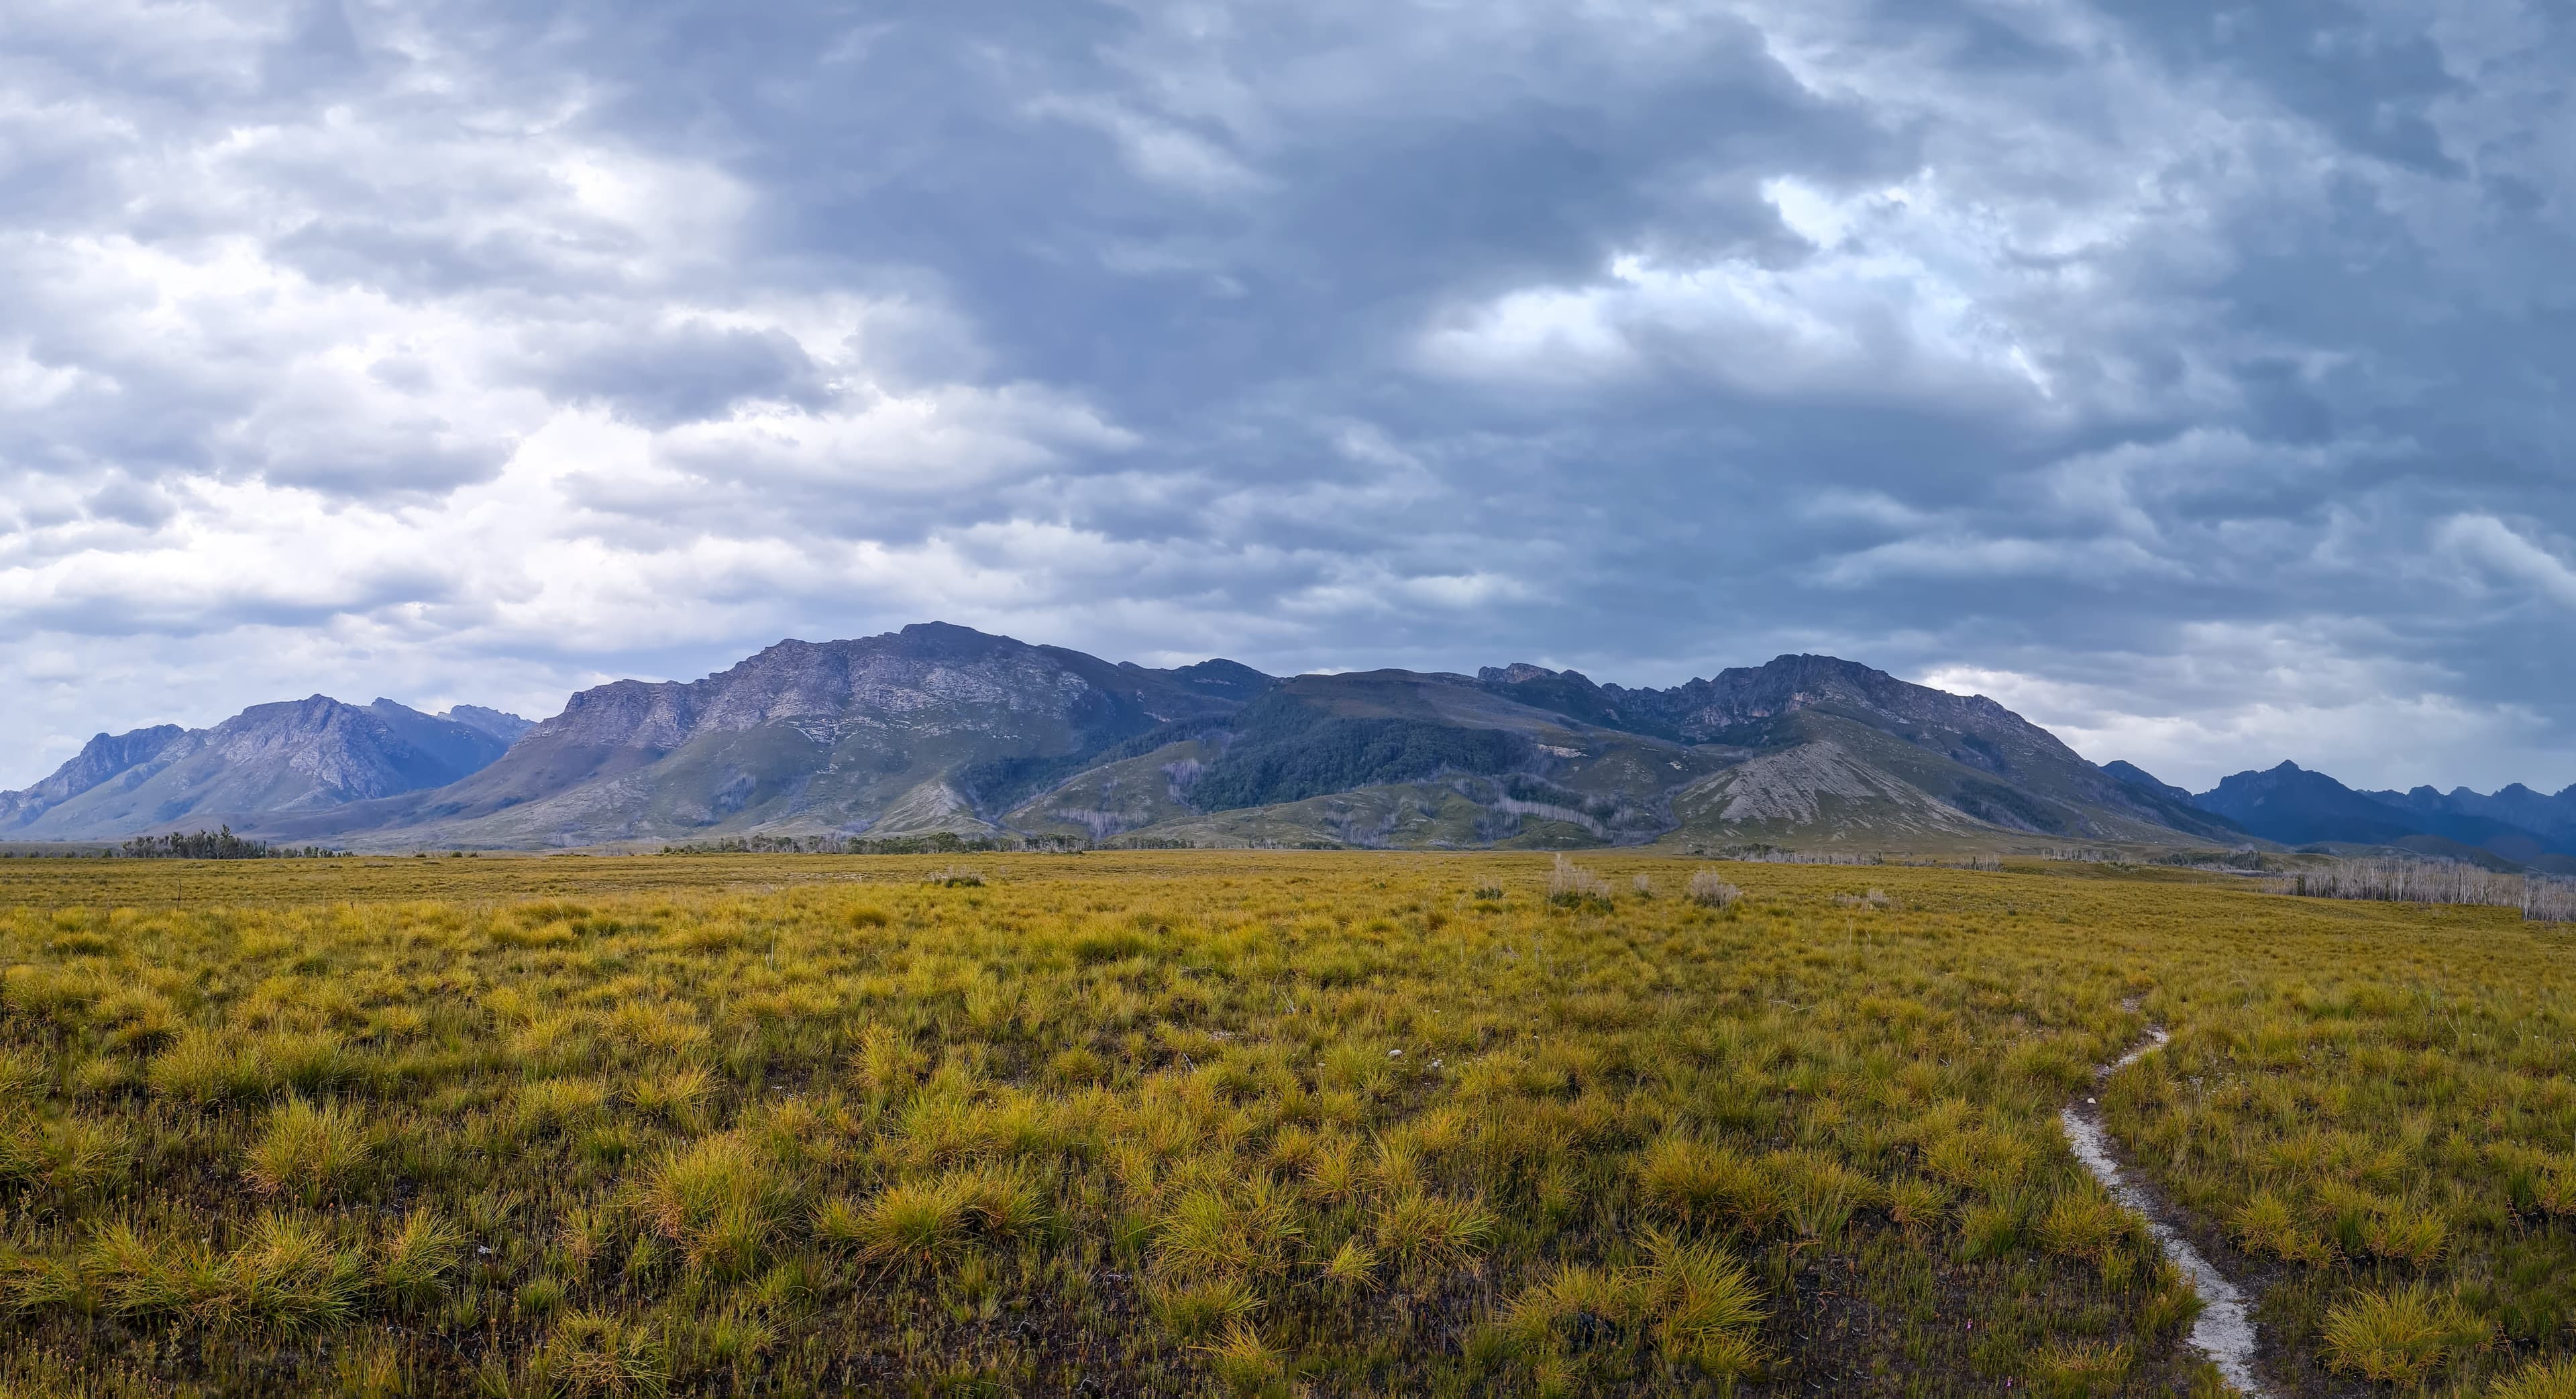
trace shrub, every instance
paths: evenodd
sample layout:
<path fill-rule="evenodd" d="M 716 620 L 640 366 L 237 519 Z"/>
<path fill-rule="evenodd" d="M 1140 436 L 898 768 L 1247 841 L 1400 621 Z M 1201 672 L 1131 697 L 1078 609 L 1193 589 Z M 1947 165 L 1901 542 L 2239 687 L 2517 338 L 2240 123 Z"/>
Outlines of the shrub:
<path fill-rule="evenodd" d="M 1554 857 L 1548 884 L 1548 898 L 1551 903 L 1565 907 L 1578 907 L 1586 905 L 1607 905 L 1613 900 L 1613 890 L 1608 881 L 1592 871 L 1576 865 L 1560 854 Z"/>
<path fill-rule="evenodd" d="M 1687 896 L 1691 902 L 1708 908 L 1723 909 L 1730 907 L 1743 897 L 1743 891 L 1723 878 L 1717 871 L 1703 869 L 1691 874 L 1687 887 Z"/>

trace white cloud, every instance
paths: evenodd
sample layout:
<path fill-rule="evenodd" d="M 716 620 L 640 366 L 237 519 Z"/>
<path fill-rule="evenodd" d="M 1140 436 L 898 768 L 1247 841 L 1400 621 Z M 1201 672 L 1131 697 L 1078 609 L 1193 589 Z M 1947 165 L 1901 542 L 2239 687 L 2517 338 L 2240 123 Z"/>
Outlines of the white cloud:
<path fill-rule="evenodd" d="M 2563 607 L 2576 608 L 2576 569 L 2552 552 L 2536 544 L 2493 515 L 2457 515 L 2443 522 L 2434 536 L 2438 546 L 2455 557 L 2520 584 Z"/>
<path fill-rule="evenodd" d="M 2576 780 L 2576 754 L 2535 763 L 2531 753 L 2548 742 L 2549 722 L 2528 705 L 2468 700 L 2456 694 L 2461 677 L 2438 666 L 2391 661 L 2362 649 L 2370 638 L 2330 618 L 2304 624 L 2204 624 L 2183 629 L 2178 652 L 2099 659 L 2078 679 L 1964 663 L 1935 666 L 1913 678 L 1938 689 L 1987 695 L 2053 732 L 2093 762 L 2128 759 L 2163 780 L 2200 792 L 2230 773 L 2293 761 L 2359 789 L 2471 786 L 2486 791 L 2517 781 L 2549 790 Z M 2144 685 L 2115 675 L 2152 676 Z"/>

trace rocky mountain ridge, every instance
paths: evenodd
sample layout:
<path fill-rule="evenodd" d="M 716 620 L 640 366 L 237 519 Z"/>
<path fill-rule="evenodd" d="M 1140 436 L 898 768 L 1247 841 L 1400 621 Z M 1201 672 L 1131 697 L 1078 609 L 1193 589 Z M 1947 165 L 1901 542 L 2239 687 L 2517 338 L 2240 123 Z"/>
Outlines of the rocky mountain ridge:
<path fill-rule="evenodd" d="M 475 710 L 468 716 L 424 714 L 385 698 L 358 707 L 318 694 L 303 700 L 255 706 L 211 728 L 192 731 L 168 724 L 117 735 L 99 734 L 56 772 L 22 792 L 0 793 L 0 836 L 15 840 L 96 840 L 222 824 L 252 827 L 296 813 L 315 813 L 397 793 L 447 785 L 487 766 L 510 747 L 506 732 L 527 722 L 496 710 Z"/>
<path fill-rule="evenodd" d="M 268 819 L 257 828 L 276 838 L 394 846 L 530 847 L 770 836 L 879 838 L 942 831 L 1077 838 L 1426 847 L 2054 840 L 2237 844 L 2246 837 L 2224 819 L 2105 771 L 1993 701 L 1931 690 L 1831 656 L 1789 656 L 1663 690 L 1598 685 L 1579 673 L 1521 664 L 1466 675 L 1395 670 L 1276 678 L 1225 659 L 1162 671 L 928 622 L 870 638 L 817 643 L 787 640 L 697 682 L 616 682 L 584 691 L 489 766 L 449 786 Z"/>
<path fill-rule="evenodd" d="M 1704 850 L 1763 843 L 1900 849 L 2018 842 L 2199 846 L 2334 840 L 2523 860 L 2576 845 L 2576 793 L 2358 793 L 2287 764 L 2195 796 L 2123 761 L 2097 765 L 1990 698 L 1940 692 L 1834 656 L 1788 655 L 1661 689 L 1598 684 L 1579 672 L 1520 663 L 1463 674 L 1387 670 L 1278 678 L 1226 659 L 1158 670 L 934 622 L 847 641 L 784 640 L 698 681 L 618 681 L 584 690 L 541 724 L 468 705 L 430 716 L 383 699 L 362 708 L 322 697 L 254 708 L 206 731 L 166 726 L 98 738 L 41 784 L 0 797 L 0 835 L 21 840 L 114 838 L 222 823 L 272 839 L 385 848 L 498 848 L 693 841 L 739 836 L 888 837 L 932 832 L 1246 843 L 1443 847 L 1659 844 Z"/>

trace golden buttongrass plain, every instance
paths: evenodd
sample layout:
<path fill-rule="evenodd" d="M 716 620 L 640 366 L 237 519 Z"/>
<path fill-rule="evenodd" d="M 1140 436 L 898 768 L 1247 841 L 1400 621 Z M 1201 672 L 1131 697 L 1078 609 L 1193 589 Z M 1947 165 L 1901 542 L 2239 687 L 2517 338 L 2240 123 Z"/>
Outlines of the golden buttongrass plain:
<path fill-rule="evenodd" d="M 2216 1378 L 2182 1342 L 2200 1301 L 2065 1149 L 2055 1114 L 2088 1095 L 2129 1160 L 2259 1292 L 2268 1368 L 2292 1392 L 2568 1393 L 2576 1299 L 2576 936 L 2503 910 L 2306 901 L 2207 876 L 2094 864 L 1976 870 L 1727 864 L 1612 853 L 1575 856 L 1239 852 L 986 856 L 972 869 L 896 856 L 0 862 L 0 1394 L 618 1395 L 685 1393 L 1855 1394 L 2212 1392 Z M 2157 1023 L 2173 1042 L 2098 1085 L 2090 1075 Z"/>

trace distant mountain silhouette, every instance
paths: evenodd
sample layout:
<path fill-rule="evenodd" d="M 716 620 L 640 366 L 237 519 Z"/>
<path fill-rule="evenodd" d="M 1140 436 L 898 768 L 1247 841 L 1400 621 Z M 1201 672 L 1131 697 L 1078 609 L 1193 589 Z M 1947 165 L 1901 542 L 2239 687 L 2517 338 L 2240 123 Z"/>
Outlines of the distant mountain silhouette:
<path fill-rule="evenodd" d="M 450 785 L 261 822 L 262 835 L 400 846 L 532 846 L 750 836 L 895 836 L 933 832 L 1424 847 L 1852 841 L 1991 844 L 2019 839 L 2239 844 L 2244 832 L 2165 788 L 2104 771 L 1993 700 L 1932 690 L 1832 656 L 1788 656 L 1663 690 L 1598 685 L 1580 673 L 1521 664 L 1464 675 L 1393 670 L 1277 679 L 1225 659 L 1161 671 L 933 622 L 847 642 L 783 641 L 721 673 L 687 683 L 619 682 L 584 691 L 490 766 Z"/>
<path fill-rule="evenodd" d="M 512 715 L 477 709 L 467 718 L 425 715 L 384 698 L 362 708 L 316 694 L 306 700 L 258 705 L 212 728 L 192 731 L 168 725 L 93 738 L 73 760 L 24 792 L 0 793 L 0 837 L 18 840 L 92 840 L 230 824 L 247 829 L 297 813 L 314 813 L 373 798 L 451 783 L 491 763 L 510 747 L 504 733 L 528 723 Z"/>
<path fill-rule="evenodd" d="M 2576 869 L 2576 792 L 2359 792 L 2293 763 L 2234 775 L 2197 797 L 2124 760 L 2098 765 L 1992 699 L 1931 689 L 1839 657 L 1792 654 L 1663 689 L 1598 684 L 1580 672 L 1520 663 L 1464 674 L 1387 670 L 1278 678 L 1226 659 L 1160 670 L 931 621 L 852 641 L 784 641 L 693 682 L 619 681 L 585 690 L 544 723 L 469 705 L 431 716 L 382 698 L 363 708 L 323 697 L 255 707 L 207 731 L 168 726 L 97 738 L 42 783 L 0 797 L 0 839 L 100 840 L 225 824 L 259 839 L 378 848 L 518 848 L 751 837 L 889 837 L 932 833 L 1423 848 L 1637 845 L 1708 851 L 1759 844 L 1893 850 L 2096 844 L 2235 848 L 2251 842 L 2389 847 L 2505 865 Z"/>
<path fill-rule="evenodd" d="M 2328 776 L 2286 761 L 2268 770 L 2236 773 L 2193 799 L 2203 809 L 2229 817 L 2256 835 L 2288 845 L 2337 844 L 2389 846 L 2454 857 L 2472 857 L 2474 851 L 2508 863 L 2554 867 L 2576 855 L 2576 788 L 2553 799 L 2516 786 L 2487 798 L 2462 788 L 2447 796 L 2425 786 L 2409 793 L 2355 791 Z M 2500 814 L 2509 812 L 2526 817 L 2529 825 Z"/>

